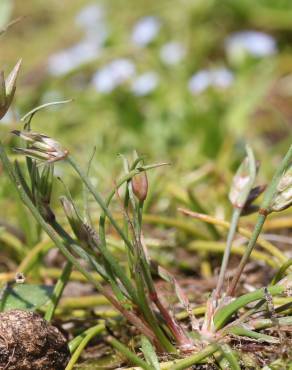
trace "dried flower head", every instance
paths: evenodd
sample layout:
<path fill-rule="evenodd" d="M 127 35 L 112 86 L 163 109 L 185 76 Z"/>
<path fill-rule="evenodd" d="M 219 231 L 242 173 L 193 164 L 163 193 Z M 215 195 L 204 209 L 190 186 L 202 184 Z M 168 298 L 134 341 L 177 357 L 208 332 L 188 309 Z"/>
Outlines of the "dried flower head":
<path fill-rule="evenodd" d="M 272 200 L 270 208 L 271 211 L 275 211 L 277 212 L 286 209 L 292 205 L 292 165 L 290 165 L 290 166 L 285 172 L 282 176 L 278 184 L 276 193 Z"/>
<path fill-rule="evenodd" d="M 49 137 L 45 135 L 29 131 L 25 131 L 13 130 L 12 133 L 18 136 L 24 140 L 29 144 L 28 148 L 14 148 L 17 152 L 37 160 L 40 160 L 46 163 L 52 163 L 66 158 L 69 152 L 60 145 L 60 143 Z"/>
<path fill-rule="evenodd" d="M 255 180 L 257 169 L 255 158 L 251 148 L 247 146 L 246 149 L 247 153 L 247 157 L 243 161 L 239 167 L 233 179 L 233 180 L 229 195 L 229 199 L 234 207 L 243 209 L 246 203 L 247 202 Z"/>
<path fill-rule="evenodd" d="M 5 80 L 4 76 L 4 72 L 0 70 L 0 119 L 2 119 L 8 110 L 10 106 L 14 96 L 16 89 L 16 82 L 19 71 L 21 64 L 21 60 L 19 60 L 11 72 Z"/>

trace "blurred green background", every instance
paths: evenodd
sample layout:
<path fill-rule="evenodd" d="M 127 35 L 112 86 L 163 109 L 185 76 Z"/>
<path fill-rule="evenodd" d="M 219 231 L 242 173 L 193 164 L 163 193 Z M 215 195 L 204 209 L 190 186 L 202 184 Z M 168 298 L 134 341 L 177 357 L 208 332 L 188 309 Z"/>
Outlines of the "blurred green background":
<path fill-rule="evenodd" d="M 99 179 L 101 188 L 105 191 L 122 167 L 118 153 L 131 154 L 134 149 L 145 155 L 148 161 L 170 161 L 173 168 L 158 172 L 152 182 L 165 190 L 165 183 L 186 186 L 196 181 L 197 171 L 216 172 L 216 191 L 213 197 L 207 187 L 197 194 L 207 195 L 211 213 L 218 206 L 228 190 L 225 186 L 230 180 L 231 173 L 244 154 L 245 142 L 251 143 L 257 156 L 263 163 L 263 177 L 270 178 L 275 167 L 291 141 L 292 95 L 292 2 L 288 0 L 160 0 L 108 0 L 104 1 L 60 0 L 0 0 L 0 26 L 3 27 L 14 19 L 19 21 L 0 36 L 0 64 L 6 75 L 19 58 L 24 58 L 14 106 L 0 124 L 1 136 L 10 143 L 9 130 L 20 127 L 19 118 L 36 106 L 55 100 L 74 99 L 71 103 L 38 112 L 33 122 L 33 130 L 51 135 L 69 148 L 84 166 L 96 146 L 92 172 Z M 1 188 L 2 196 L 9 196 L 9 185 L 5 183 Z M 56 170 L 63 174 L 64 166 L 59 163 Z M 225 187 L 220 194 L 220 184 Z"/>

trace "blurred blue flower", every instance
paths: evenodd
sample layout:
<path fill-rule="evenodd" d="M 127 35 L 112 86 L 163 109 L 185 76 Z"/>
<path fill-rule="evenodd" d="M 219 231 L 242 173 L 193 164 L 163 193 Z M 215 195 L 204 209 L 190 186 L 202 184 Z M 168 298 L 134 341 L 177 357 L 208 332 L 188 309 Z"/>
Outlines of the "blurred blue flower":
<path fill-rule="evenodd" d="M 152 71 L 150 71 L 142 74 L 135 79 L 132 84 L 132 92 L 137 96 L 144 96 L 149 94 L 156 89 L 157 85 L 158 87 L 159 78 L 157 73 Z"/>
<path fill-rule="evenodd" d="M 84 30 L 86 39 L 90 40 L 100 45 L 104 43 L 108 35 L 107 26 L 105 20 L 105 13 L 104 9 L 101 5 L 95 4 L 90 4 L 81 9 L 81 10 L 77 15 L 75 19 L 78 26 L 79 26 Z"/>
<path fill-rule="evenodd" d="M 202 70 L 198 72 L 191 77 L 188 83 L 189 90 L 193 93 L 196 94 L 198 94 L 202 92 L 209 87 L 210 83 L 210 75 L 208 71 L 206 70 Z"/>
<path fill-rule="evenodd" d="M 234 79 L 234 77 L 231 71 L 227 69 L 222 67 L 223 68 L 215 68 L 207 70 L 202 70 L 193 75 L 188 82 L 188 86 L 191 93 L 196 94 L 200 94 L 209 87 L 225 88 L 229 87 L 232 83 Z"/>
<path fill-rule="evenodd" d="M 123 58 L 114 60 L 97 71 L 94 75 L 92 81 L 93 85 L 98 92 L 105 93 L 109 93 L 124 82 L 127 81 L 135 75 L 135 66 L 133 62 L 128 59 Z"/>
<path fill-rule="evenodd" d="M 97 4 L 89 4 L 82 8 L 75 18 L 77 24 L 82 27 L 82 28 L 87 29 L 91 27 L 94 27 L 98 22 L 103 20 L 105 14 L 104 9 L 101 5 Z"/>
<path fill-rule="evenodd" d="M 107 26 L 104 19 L 104 10 L 100 5 L 92 4 L 84 7 L 76 16 L 76 23 L 83 28 L 85 35 L 84 39 L 72 46 L 50 56 L 48 60 L 48 69 L 49 73 L 56 76 L 65 74 L 73 70 L 79 66 L 95 59 L 101 54 L 102 47 L 108 36 Z"/>
<path fill-rule="evenodd" d="M 49 73 L 55 76 L 62 75 L 67 73 L 81 65 L 97 58 L 100 54 L 101 48 L 94 43 L 89 41 L 85 40 L 69 48 L 55 54 L 49 57 L 48 62 L 48 69 Z"/>
<path fill-rule="evenodd" d="M 277 50 L 276 43 L 275 39 L 271 36 L 262 32 L 254 31 L 243 31 L 235 33 L 228 37 L 225 41 L 225 46 L 226 52 L 232 59 L 237 60 L 244 58 L 246 54 L 248 54 L 257 57 L 263 57 L 275 54 Z"/>
<path fill-rule="evenodd" d="M 141 18 L 134 26 L 132 33 L 132 41 L 137 45 L 142 47 L 145 46 L 151 42 L 158 34 L 161 25 L 159 20 L 156 17 L 152 16 L 148 16 Z"/>
<path fill-rule="evenodd" d="M 186 53 L 186 50 L 183 44 L 180 43 L 175 41 L 173 41 L 165 44 L 161 47 L 160 52 L 160 57 L 163 62 L 168 65 L 174 65 L 179 63 L 184 57 Z"/>
<path fill-rule="evenodd" d="M 229 70 L 225 68 L 221 67 L 223 68 L 218 68 L 214 69 L 209 72 L 211 75 L 211 84 L 219 88 L 228 88 L 232 83 L 234 79 L 233 73 Z"/>

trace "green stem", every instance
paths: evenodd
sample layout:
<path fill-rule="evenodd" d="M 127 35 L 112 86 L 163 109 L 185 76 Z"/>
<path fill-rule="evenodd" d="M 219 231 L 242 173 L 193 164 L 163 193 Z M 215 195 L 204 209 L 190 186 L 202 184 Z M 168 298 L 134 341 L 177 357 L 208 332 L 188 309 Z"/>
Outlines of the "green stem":
<path fill-rule="evenodd" d="M 241 369 L 236 357 L 230 346 L 226 343 L 222 344 L 218 344 L 218 347 L 222 353 L 222 354 L 227 361 L 228 365 L 229 365 L 228 368 L 230 367 L 231 370 L 239 370 Z"/>
<path fill-rule="evenodd" d="M 77 173 L 86 186 L 93 196 L 102 209 L 105 214 L 109 219 L 111 223 L 121 237 L 124 241 L 127 246 L 131 249 L 132 247 L 131 241 L 128 239 L 123 231 L 117 223 L 113 217 L 106 204 L 99 193 L 92 184 L 88 178 L 85 173 L 77 163 L 71 156 L 68 156 L 66 160 L 68 161 L 68 162 Z"/>
<path fill-rule="evenodd" d="M 176 349 L 170 342 L 160 327 L 155 316 L 150 307 L 145 294 L 144 286 L 144 282 L 142 276 L 142 272 L 138 271 L 135 271 L 136 275 L 136 281 L 139 300 L 141 304 L 141 310 L 145 318 L 151 327 L 157 338 L 159 342 L 168 352 L 172 353 L 176 353 Z"/>
<path fill-rule="evenodd" d="M 131 351 L 124 345 L 116 339 L 112 337 L 108 337 L 107 340 L 107 341 L 110 345 L 116 349 L 132 362 L 134 364 L 141 367 L 142 369 L 147 370 L 152 370 L 154 369 L 143 360 L 139 357 L 133 352 Z"/>
<path fill-rule="evenodd" d="M 199 363 L 207 357 L 213 355 L 218 349 L 218 345 L 216 344 L 211 344 L 198 353 L 192 355 L 188 357 L 181 360 L 175 361 L 173 365 L 168 369 L 171 370 L 181 370 L 186 369 L 190 367 L 195 364 Z"/>
<path fill-rule="evenodd" d="M 285 272 L 292 264 L 292 258 L 290 258 L 283 264 L 277 272 L 272 280 L 271 285 L 273 285 L 277 283 L 282 277 Z"/>
<path fill-rule="evenodd" d="M 269 343 L 276 344 L 274 343 L 279 343 L 279 339 L 275 337 L 261 333 L 256 332 L 252 330 L 246 328 L 242 326 L 234 326 L 229 329 L 229 333 L 239 336 L 246 337 L 262 341 Z"/>
<path fill-rule="evenodd" d="M 135 276 L 138 294 L 137 295 L 137 302 L 147 321 L 150 325 L 162 346 L 169 352 L 176 352 L 175 348 L 170 342 L 161 329 L 157 320 L 150 307 L 145 294 L 144 287 L 144 283 L 140 273 L 136 273 Z M 135 169 L 126 174 L 118 183 L 115 188 L 110 194 L 105 202 L 105 206 L 108 207 L 117 189 L 123 184 L 128 181 L 136 174 L 142 171 L 141 170 Z M 154 286 L 149 269 L 144 254 L 141 249 L 142 256 L 140 256 L 144 263 L 141 272 L 144 272 L 145 279 L 149 286 Z M 105 237 L 105 220 L 108 215 L 105 211 L 100 218 L 99 227 L 101 240 L 104 246 L 106 242 Z M 142 221 L 143 202 L 139 203 L 138 210 L 137 234 L 139 238 L 141 233 Z M 145 170 L 155 167 L 153 166 L 144 166 Z M 103 253 L 108 253 L 106 248 L 103 247 Z M 131 248 L 127 248 L 129 252 L 133 250 L 132 243 Z M 125 236 L 128 240 L 128 233 L 125 233 Z"/>
<path fill-rule="evenodd" d="M 243 256 L 237 269 L 234 277 L 232 281 L 228 290 L 227 295 L 232 296 L 233 296 L 239 280 L 244 268 L 257 241 L 258 237 L 260 234 L 263 226 L 266 219 L 266 215 L 262 214 L 259 214 L 258 217 L 257 222 L 254 229 L 250 240 Z"/>
<path fill-rule="evenodd" d="M 231 252 L 232 244 L 237 228 L 241 213 L 241 208 L 234 208 L 233 211 L 230 227 L 228 234 L 226 246 L 223 257 L 219 276 L 215 292 L 215 297 L 217 300 L 220 296 L 223 287 L 226 271 L 228 264 Z"/>
<path fill-rule="evenodd" d="M 216 330 L 220 329 L 228 320 L 231 316 L 241 308 L 254 301 L 256 301 L 265 297 L 265 293 L 264 288 L 252 292 L 241 296 L 222 308 L 217 311 L 214 317 L 214 325 Z M 280 285 L 276 285 L 268 288 L 268 290 L 272 296 L 283 293 L 287 287 Z"/>
<path fill-rule="evenodd" d="M 69 348 L 71 353 L 73 353 L 73 354 L 70 360 L 65 369 L 66 370 L 72 370 L 75 364 L 78 360 L 82 352 L 92 338 L 99 334 L 105 329 L 105 325 L 103 324 L 99 324 L 95 326 L 88 329 L 83 333 L 77 337 L 73 339 L 74 340 L 69 343 Z"/>
<path fill-rule="evenodd" d="M 4 167 L 21 198 L 24 203 L 30 211 L 33 216 L 57 247 L 67 259 L 70 262 L 94 285 L 97 290 L 101 292 L 122 315 L 129 321 L 138 328 L 141 333 L 147 336 L 150 340 L 154 340 L 154 336 L 151 330 L 134 314 L 132 312 L 125 309 L 119 304 L 109 291 L 108 291 L 98 282 L 91 275 L 78 261 L 69 251 L 68 249 L 59 238 L 58 235 L 52 227 L 45 221 L 24 190 L 21 185 L 3 147 L 2 143 L 0 141 L 0 157 Z"/>
<path fill-rule="evenodd" d="M 284 172 L 289 165 L 292 159 L 292 144 L 282 162 L 276 171 L 271 182 L 266 191 L 260 210 L 257 221 L 250 240 L 246 249 L 246 251 L 241 260 L 235 275 L 231 283 L 230 287 L 228 291 L 228 295 L 233 296 L 235 292 L 238 282 L 251 253 L 256 244 L 257 239 L 261 231 L 267 216 L 270 211 L 270 204 L 277 190 L 278 184 Z"/>
<path fill-rule="evenodd" d="M 73 266 L 71 262 L 67 261 L 65 266 L 60 277 L 59 277 L 54 289 L 53 295 L 50 302 L 45 314 L 44 318 L 48 321 L 51 321 L 53 317 L 58 304 L 63 293 L 64 289 L 70 278 Z M 58 234 L 63 238 L 64 242 L 72 242 L 69 235 L 61 226 L 56 220 L 51 221 L 51 225 Z"/>
<path fill-rule="evenodd" d="M 147 286 L 150 299 L 156 305 L 178 344 L 181 346 L 186 346 L 192 344 L 190 339 L 185 335 L 182 329 L 171 316 L 167 310 L 164 306 L 159 298 L 153 281 L 149 264 L 146 258 L 145 252 L 142 245 L 141 237 L 142 227 L 143 209 L 144 201 L 139 201 L 137 205 L 137 223 L 136 227 L 138 250 L 138 258 L 144 278 Z"/>
<path fill-rule="evenodd" d="M 86 186 L 102 209 L 104 213 L 109 219 L 112 224 L 116 230 L 122 238 L 129 249 L 131 250 L 132 246 L 131 242 L 117 223 L 113 217 L 106 204 L 99 193 L 95 189 L 84 172 L 71 156 L 67 156 L 67 160 L 72 167 L 78 174 Z M 120 266 L 115 259 L 107 249 L 106 246 L 105 236 L 104 232 L 100 232 L 100 243 L 99 248 L 101 252 L 125 287 L 131 297 L 135 303 L 139 305 L 136 293 L 133 286 L 131 282 L 128 278 L 124 270 Z"/>
<path fill-rule="evenodd" d="M 52 319 L 63 292 L 66 285 L 69 280 L 72 270 L 73 266 L 71 262 L 67 261 L 65 266 L 60 277 L 59 278 L 54 288 L 53 295 L 51 298 L 49 305 L 47 309 L 44 317 L 45 319 L 46 320 L 50 322 Z"/>
<path fill-rule="evenodd" d="M 271 319 L 258 319 L 250 320 L 248 323 L 249 326 L 257 330 L 268 328 L 272 327 L 276 325 L 283 326 L 292 326 L 292 316 L 284 316 L 286 317 L 281 317 L 277 318 L 277 323 L 275 323 L 275 320 Z"/>

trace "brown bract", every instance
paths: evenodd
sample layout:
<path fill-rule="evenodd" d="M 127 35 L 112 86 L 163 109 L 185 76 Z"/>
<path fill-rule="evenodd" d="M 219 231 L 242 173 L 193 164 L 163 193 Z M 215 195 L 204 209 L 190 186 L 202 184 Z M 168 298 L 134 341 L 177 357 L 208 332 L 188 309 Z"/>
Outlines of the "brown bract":
<path fill-rule="evenodd" d="M 11 310 L 6 312 L 0 313 L 0 369 L 3 370 L 63 370 L 68 362 L 70 357 L 67 341 L 61 332 L 55 327 L 50 324 L 37 314 L 33 312 L 20 310 Z"/>

